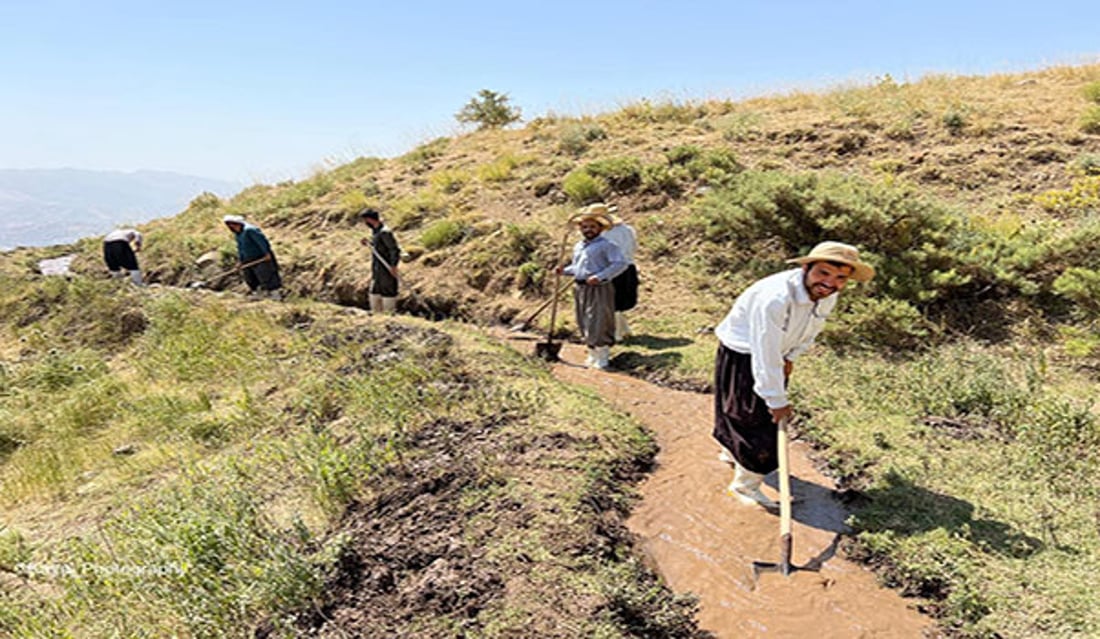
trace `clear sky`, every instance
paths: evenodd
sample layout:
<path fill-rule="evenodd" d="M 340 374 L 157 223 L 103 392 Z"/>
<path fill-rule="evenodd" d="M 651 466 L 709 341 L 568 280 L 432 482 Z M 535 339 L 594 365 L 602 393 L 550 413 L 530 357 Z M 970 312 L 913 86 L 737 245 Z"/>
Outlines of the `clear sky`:
<path fill-rule="evenodd" d="M 482 88 L 505 93 L 526 118 L 549 114 L 580 115 L 611 111 L 642 98 L 679 100 L 731 99 L 870 82 L 888 72 L 898 82 L 936 73 L 962 75 L 1026 71 L 1053 65 L 1100 62 L 1100 0 L 763 0 L 589 1 L 263 0 L 0 0 L 0 168 L 160 169 L 251 183 L 303 178 L 315 169 L 364 155 L 390 157 L 432 138 L 461 131 L 453 115 Z"/>

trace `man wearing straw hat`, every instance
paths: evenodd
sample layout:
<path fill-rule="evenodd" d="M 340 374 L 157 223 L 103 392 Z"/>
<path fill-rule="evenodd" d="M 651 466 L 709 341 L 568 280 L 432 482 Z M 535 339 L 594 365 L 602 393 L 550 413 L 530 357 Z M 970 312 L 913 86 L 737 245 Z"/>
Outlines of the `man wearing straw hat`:
<path fill-rule="evenodd" d="M 573 219 L 576 223 L 583 237 L 574 247 L 571 263 L 559 267 L 561 273 L 575 278 L 574 299 L 575 320 L 588 348 L 588 366 L 605 371 L 609 366 L 609 350 L 615 339 L 614 290 L 611 280 L 624 271 L 628 265 L 619 248 L 600 234 L 612 226 L 609 216 L 601 210 L 582 209 Z"/>
<path fill-rule="evenodd" d="M 764 476 L 777 468 L 777 423 L 793 414 L 785 388 L 795 360 L 811 346 L 837 303 L 838 294 L 850 280 L 865 282 L 874 277 L 874 268 L 861 261 L 856 247 L 835 241 L 825 241 L 814 247 L 808 255 L 786 261 L 799 266 L 756 281 L 738 296 L 728 314 L 715 330 L 719 341 L 715 373 L 715 421 L 713 435 L 723 447 L 718 458 L 731 465 L 735 474 L 727 492 L 745 504 L 758 504 L 772 510 L 779 506 L 759 489 Z"/>

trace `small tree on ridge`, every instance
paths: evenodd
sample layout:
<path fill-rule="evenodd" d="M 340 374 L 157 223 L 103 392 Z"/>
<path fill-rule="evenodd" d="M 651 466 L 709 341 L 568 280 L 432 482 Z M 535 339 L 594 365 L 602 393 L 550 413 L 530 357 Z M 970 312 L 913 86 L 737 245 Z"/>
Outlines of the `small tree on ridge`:
<path fill-rule="evenodd" d="M 520 120 L 521 113 L 519 108 L 510 106 L 507 94 L 502 94 L 486 89 L 482 89 L 477 96 L 471 99 L 455 116 L 460 123 L 477 123 L 478 129 L 495 128 L 500 128 Z"/>

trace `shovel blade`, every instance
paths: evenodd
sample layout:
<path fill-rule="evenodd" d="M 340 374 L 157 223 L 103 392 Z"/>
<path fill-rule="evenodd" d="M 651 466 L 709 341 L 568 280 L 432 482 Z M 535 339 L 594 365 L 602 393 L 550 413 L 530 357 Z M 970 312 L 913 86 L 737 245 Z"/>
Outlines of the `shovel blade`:
<path fill-rule="evenodd" d="M 777 572 L 786 577 L 795 569 L 788 563 L 778 563 L 754 561 L 752 565 L 754 580 L 759 580 L 761 574 L 766 573 Z"/>
<path fill-rule="evenodd" d="M 549 362 L 555 362 L 560 361 L 560 357 L 561 343 L 545 342 L 536 343 L 536 349 L 535 353 L 537 357 Z"/>
<path fill-rule="evenodd" d="M 778 572 L 787 578 L 795 569 L 791 564 L 792 544 L 792 535 L 789 533 L 783 533 L 780 538 L 780 559 L 779 563 L 755 561 L 751 564 L 755 580 L 758 579 L 761 574 L 769 572 Z"/>

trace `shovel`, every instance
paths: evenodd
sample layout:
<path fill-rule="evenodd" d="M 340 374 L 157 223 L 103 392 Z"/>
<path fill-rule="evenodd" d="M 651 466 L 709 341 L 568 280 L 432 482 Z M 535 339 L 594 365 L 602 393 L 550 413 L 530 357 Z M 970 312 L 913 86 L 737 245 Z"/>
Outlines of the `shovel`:
<path fill-rule="evenodd" d="M 269 255 L 265 255 L 264 257 L 259 259 L 238 265 L 232 269 L 220 273 L 209 279 L 212 281 L 216 281 L 243 269 L 270 260 Z M 190 284 L 190 288 L 203 288 L 207 285 L 207 281 L 203 280 L 199 280 Z"/>
<path fill-rule="evenodd" d="M 549 306 L 554 301 L 554 297 L 544 301 L 524 320 L 511 326 L 508 330 L 511 332 L 518 332 L 528 329 L 537 316 Z M 555 297 L 561 295 L 569 286 L 572 282 L 566 282 L 556 292 Z"/>
<path fill-rule="evenodd" d="M 815 572 L 820 570 L 820 565 L 810 564 L 806 566 L 795 567 L 791 565 L 792 543 L 792 519 L 791 496 L 789 466 L 788 427 L 789 417 L 784 417 L 778 424 L 778 436 L 777 440 L 778 456 L 778 477 L 780 497 L 780 559 L 778 563 L 769 562 L 753 561 L 752 566 L 754 579 L 759 579 L 760 574 L 767 572 L 778 572 L 786 577 L 794 570 L 811 571 Z"/>
<path fill-rule="evenodd" d="M 535 355 L 548 362 L 561 361 L 559 356 L 562 344 L 553 342 L 553 336 L 556 324 L 557 301 L 560 296 L 561 261 L 569 235 L 571 229 L 567 229 L 563 235 L 559 249 L 557 262 L 558 266 L 555 270 L 555 277 L 554 288 L 556 292 L 551 300 L 551 319 L 546 342 L 536 343 Z"/>

